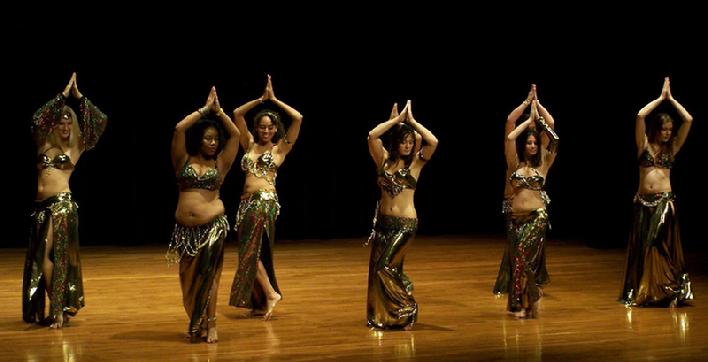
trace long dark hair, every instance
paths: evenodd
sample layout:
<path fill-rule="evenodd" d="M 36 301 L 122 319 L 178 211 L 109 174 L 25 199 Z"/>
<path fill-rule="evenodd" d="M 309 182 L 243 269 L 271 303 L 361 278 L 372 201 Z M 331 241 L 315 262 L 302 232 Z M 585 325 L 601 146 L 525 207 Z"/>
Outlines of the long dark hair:
<path fill-rule="evenodd" d="M 414 129 L 409 125 L 404 122 L 393 127 L 390 131 L 388 153 L 389 153 L 388 162 L 395 162 L 399 157 L 404 160 L 405 167 L 409 167 L 412 162 L 415 155 L 415 151 L 417 148 L 417 140 Z M 401 157 L 399 153 L 399 147 L 409 135 L 413 137 L 414 143 L 412 151 L 409 155 Z"/>
<path fill-rule="evenodd" d="M 254 117 L 253 122 L 253 126 L 254 140 L 257 144 L 259 142 L 257 129 L 260 121 L 263 117 L 267 115 L 271 119 L 272 123 L 276 126 L 276 132 L 272 139 L 272 143 L 277 143 L 285 134 L 284 126 L 282 122 L 278 113 L 272 110 L 268 109 L 263 109 L 257 113 Z"/>
<path fill-rule="evenodd" d="M 190 156 L 195 156 L 199 154 L 204 133 L 210 126 L 216 129 L 218 136 L 218 143 L 215 155 L 215 158 L 222 150 L 226 141 L 225 134 L 220 123 L 208 118 L 201 118 L 185 132 L 185 144 L 187 152 Z"/>
<path fill-rule="evenodd" d="M 540 166 L 541 162 L 541 152 L 542 154 L 541 145 L 540 134 L 535 130 L 528 129 L 523 132 L 521 137 L 517 138 L 516 142 L 517 154 L 520 162 L 526 162 L 530 166 L 535 168 Z M 535 155 L 531 156 L 528 160 L 526 156 L 526 151 L 525 147 L 528 140 L 530 136 L 535 136 L 538 151 Z"/>

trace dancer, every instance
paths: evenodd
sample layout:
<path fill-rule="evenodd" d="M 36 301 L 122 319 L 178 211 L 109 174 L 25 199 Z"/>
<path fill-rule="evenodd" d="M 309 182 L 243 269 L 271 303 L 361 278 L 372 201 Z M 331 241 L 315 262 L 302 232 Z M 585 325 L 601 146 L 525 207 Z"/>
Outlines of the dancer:
<path fill-rule="evenodd" d="M 372 244 L 369 266 L 367 305 L 367 319 L 369 327 L 380 329 L 410 329 L 417 320 L 418 306 L 412 294 L 413 285 L 410 279 L 404 274 L 403 265 L 407 250 L 416 233 L 418 221 L 414 201 L 416 186 L 422 169 L 435 151 L 438 144 L 437 138 L 426 128 L 414 118 L 410 99 L 401 113 L 397 115 L 397 107 L 395 103 L 390 119 L 378 125 L 368 135 L 369 152 L 376 165 L 378 172 L 378 184 L 381 190 L 381 196 L 377 206 L 373 232 L 368 240 Z M 389 146 L 385 148 L 381 138 L 389 129 L 391 133 Z M 426 143 L 419 148 L 420 138 Z"/>
<path fill-rule="evenodd" d="M 299 135 L 303 117 L 298 111 L 286 104 L 275 96 L 270 75 L 268 75 L 267 82 L 263 95 L 242 105 L 234 110 L 234 118 L 241 133 L 240 142 L 245 152 L 241 161 L 241 168 L 246 174 L 243 190 L 235 224 L 239 246 L 239 262 L 232 286 L 229 304 L 236 307 L 251 308 L 251 315 L 262 316 L 266 321 L 271 318 L 275 305 L 283 298 L 276 279 L 273 258 L 273 246 L 275 238 L 275 224 L 280 208 L 275 183 L 278 170 L 293 147 Z M 245 117 L 248 112 L 265 101 L 284 110 L 292 122 L 286 132 L 277 112 L 271 109 L 261 109 L 253 118 L 253 128 L 256 136 L 248 130 Z"/>
<path fill-rule="evenodd" d="M 509 244 L 508 249 L 508 268 L 502 263 L 503 272 L 510 275 L 505 290 L 508 294 L 508 310 L 518 318 L 537 318 L 537 307 L 542 295 L 541 285 L 546 281 L 545 264 L 545 239 L 548 226 L 548 216 L 546 208 L 548 200 L 543 190 L 547 174 L 555 159 L 559 139 L 546 120 L 553 119 L 544 108 L 540 107 L 538 100 L 532 100 L 530 117 L 508 134 L 505 150 L 508 169 L 514 169 L 509 178 L 513 191 L 508 229 Z M 539 142 L 546 143 L 535 129 L 530 129 L 538 121 L 538 127 L 548 136 L 547 147 L 539 147 Z M 542 109 L 542 115 L 537 114 Z M 523 141 L 517 143 L 517 138 Z"/>
<path fill-rule="evenodd" d="M 23 286 L 23 318 L 24 322 L 45 324 L 53 328 L 62 328 L 85 304 L 79 251 L 78 208 L 70 189 L 70 178 L 82 154 L 96 145 L 107 124 L 107 117 L 78 90 L 76 73 L 73 73 L 64 90 L 39 109 L 33 116 L 32 131 L 37 148 L 38 190 L 32 214 L 32 228 L 24 267 Z M 49 314 L 45 319 L 45 292 L 50 299 Z"/>
<path fill-rule="evenodd" d="M 634 199 L 634 218 L 628 244 L 623 285 L 619 300 L 627 306 L 674 306 L 694 298 L 682 251 L 675 198 L 670 181 L 671 169 L 676 155 L 683 145 L 690 130 L 693 118 L 681 104 L 671 95 L 670 80 L 666 76 L 660 97 L 649 103 L 639 111 L 636 119 L 635 140 L 638 148 L 639 164 L 639 187 Z M 667 113 L 655 114 L 647 129 L 645 119 L 654 110 L 667 100 L 677 111 L 682 121 L 677 131 L 673 132 L 675 122 Z"/>
<path fill-rule="evenodd" d="M 212 87 L 205 106 L 188 115 L 176 125 L 171 145 L 172 161 L 176 174 L 179 191 L 177 209 L 175 215 L 176 223 L 167 255 L 169 263 L 179 262 L 179 273 L 185 311 L 190 319 L 188 334 L 191 342 L 196 343 L 204 339 L 210 344 L 219 341 L 216 326 L 216 306 L 219 282 L 223 265 L 223 243 L 229 227 L 226 219 L 224 206 L 219 194 L 220 187 L 238 152 L 239 131 L 232 121 L 221 109 L 216 89 Z M 224 135 L 223 127 L 228 135 Z"/>

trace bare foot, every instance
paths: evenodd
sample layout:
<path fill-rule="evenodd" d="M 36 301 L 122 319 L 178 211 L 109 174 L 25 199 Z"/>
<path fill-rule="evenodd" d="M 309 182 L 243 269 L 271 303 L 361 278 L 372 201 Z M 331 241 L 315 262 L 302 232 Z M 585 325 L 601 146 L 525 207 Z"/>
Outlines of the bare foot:
<path fill-rule="evenodd" d="M 263 318 L 266 321 L 270 319 L 272 315 L 274 307 L 282 298 L 280 294 L 276 293 L 274 293 L 274 294 L 270 296 L 273 298 L 268 298 L 267 303 L 267 309 L 265 314 Z"/>
<path fill-rule="evenodd" d="M 208 330 L 207 343 L 214 343 L 218 342 L 218 336 L 216 326 L 212 326 L 214 327 L 209 327 Z"/>
<path fill-rule="evenodd" d="M 404 331 L 408 331 L 412 330 L 413 326 L 412 324 L 408 324 L 410 325 L 406 325 L 403 329 Z"/>
<path fill-rule="evenodd" d="M 208 330 L 207 337 L 206 339 L 207 343 L 214 343 L 218 342 L 218 336 L 216 326 L 216 318 L 215 316 L 213 317 L 208 319 L 208 323 L 207 326 Z"/>
<path fill-rule="evenodd" d="M 56 318 L 49 326 L 49 328 L 54 329 L 59 329 L 63 328 L 64 325 L 68 325 L 69 321 L 69 316 L 65 313 L 63 313 L 62 317 L 61 317 L 57 320 Z"/>
<path fill-rule="evenodd" d="M 669 307 L 670 308 L 676 308 L 678 304 L 677 298 L 675 298 L 670 302 Z"/>

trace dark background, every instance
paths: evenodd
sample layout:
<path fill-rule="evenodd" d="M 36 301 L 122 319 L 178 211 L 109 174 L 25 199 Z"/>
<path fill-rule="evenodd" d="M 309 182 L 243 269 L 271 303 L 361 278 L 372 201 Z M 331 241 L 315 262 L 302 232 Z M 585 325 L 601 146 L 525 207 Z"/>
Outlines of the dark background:
<path fill-rule="evenodd" d="M 415 117 L 440 139 L 438 150 L 423 171 L 416 194 L 421 235 L 503 235 L 503 219 L 499 211 L 504 181 L 503 130 L 506 115 L 525 99 L 530 83 L 537 83 L 539 98 L 554 117 L 561 142 L 558 157 L 547 179 L 552 227 L 550 238 L 580 240 L 594 247 L 621 247 L 625 246 L 638 179 L 633 121 L 637 111 L 660 94 L 663 76 L 672 76 L 672 93 L 696 119 L 672 172 L 672 185 L 676 193 L 685 247 L 702 247 L 703 173 L 706 85 L 705 32 L 700 22 L 686 20 L 690 10 L 669 11 L 642 17 L 634 13 L 618 14 L 608 9 L 554 9 L 566 15 L 486 13 L 460 7 L 379 13 L 374 9 L 318 9 L 328 15 L 304 17 L 284 12 L 275 15 L 264 11 L 205 23 L 201 12 L 167 21 L 155 13 L 146 14 L 117 9 L 112 16 L 76 16 L 68 28 L 63 18 L 49 13 L 2 27 L 4 48 L 3 137 L 11 146 L 4 151 L 5 194 L 2 247 L 24 247 L 27 239 L 27 217 L 36 192 L 35 149 L 28 130 L 33 111 L 64 88 L 72 71 L 77 71 L 79 89 L 109 116 L 108 128 L 96 148 L 84 154 L 70 182 L 80 208 L 81 245 L 167 244 L 174 222 L 177 191 L 169 154 L 173 127 L 182 117 L 203 105 L 211 85 L 216 85 L 222 105 L 228 111 L 262 94 L 266 73 L 272 74 L 275 95 L 305 115 L 299 140 L 279 172 L 277 186 L 282 208 L 277 228 L 278 240 L 363 238 L 368 234 L 378 193 L 374 167 L 367 150 L 366 133 L 389 115 L 391 104 L 413 99 Z M 244 177 L 238 165 L 242 149 L 220 192 L 232 223 Z"/>

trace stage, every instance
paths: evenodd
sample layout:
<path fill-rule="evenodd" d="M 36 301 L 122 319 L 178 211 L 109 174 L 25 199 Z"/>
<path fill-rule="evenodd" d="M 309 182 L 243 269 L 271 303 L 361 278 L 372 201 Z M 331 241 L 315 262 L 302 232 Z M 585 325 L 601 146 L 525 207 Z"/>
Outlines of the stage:
<path fill-rule="evenodd" d="M 228 299 L 238 257 L 235 242 L 228 241 L 219 293 L 217 317 L 219 340 L 218 344 L 190 344 L 184 337 L 189 320 L 182 306 L 177 266 L 168 267 L 164 256 L 166 245 L 133 247 L 90 246 L 81 249 L 86 307 L 61 331 L 24 323 L 21 318 L 22 269 L 25 250 L 4 248 L 0 254 L 0 353 L 6 361 L 88 360 L 314 360 L 325 359 L 350 360 L 519 360 L 705 360 L 708 349 L 708 325 L 706 252 L 684 251 L 697 300 L 689 306 L 675 309 L 653 308 L 626 308 L 617 302 L 624 264 L 624 249 L 593 249 L 580 242 L 551 240 L 547 245 L 547 260 L 551 282 L 545 289 L 538 320 L 517 320 L 505 312 L 506 296 L 498 300 L 491 292 L 505 243 L 502 238 L 473 236 L 419 236 L 412 244 L 404 268 L 412 279 L 419 308 L 418 322 L 411 331 L 373 331 L 366 327 L 366 297 L 369 250 L 357 239 L 284 241 L 275 244 L 275 269 L 283 295 L 271 321 L 248 317 L 246 310 L 228 306 Z"/>

